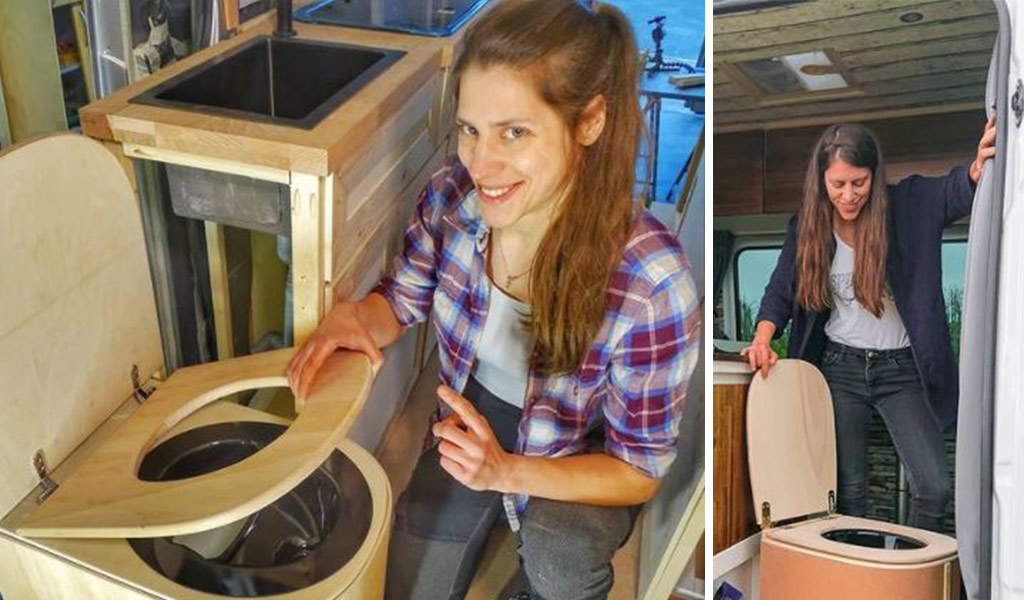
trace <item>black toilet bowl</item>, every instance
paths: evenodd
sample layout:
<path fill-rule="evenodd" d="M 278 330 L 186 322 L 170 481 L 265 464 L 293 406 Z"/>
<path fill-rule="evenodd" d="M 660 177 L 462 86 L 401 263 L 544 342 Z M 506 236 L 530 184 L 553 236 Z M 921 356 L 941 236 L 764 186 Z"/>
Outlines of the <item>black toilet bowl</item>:
<path fill-rule="evenodd" d="M 881 531 L 862 529 L 837 529 L 824 532 L 820 535 L 828 540 L 851 545 L 872 548 L 898 550 L 906 550 L 919 549 L 927 546 L 924 542 L 905 536 Z"/>
<path fill-rule="evenodd" d="M 297 486 L 268 506 L 246 518 L 226 548 L 216 556 L 207 558 L 170 538 L 129 539 L 128 543 L 143 560 L 159 573 L 184 586 L 204 592 L 232 597 L 254 597 L 291 592 L 313 585 L 341 569 L 359 550 L 367 536 L 371 521 L 373 505 L 368 484 L 355 464 L 336 449 L 318 468 Z M 218 470 L 252 455 L 270 443 L 286 429 L 283 425 L 255 422 L 230 422 L 200 427 L 175 436 L 156 446 L 142 461 L 138 474 L 142 480 L 163 481 L 189 478 Z"/>

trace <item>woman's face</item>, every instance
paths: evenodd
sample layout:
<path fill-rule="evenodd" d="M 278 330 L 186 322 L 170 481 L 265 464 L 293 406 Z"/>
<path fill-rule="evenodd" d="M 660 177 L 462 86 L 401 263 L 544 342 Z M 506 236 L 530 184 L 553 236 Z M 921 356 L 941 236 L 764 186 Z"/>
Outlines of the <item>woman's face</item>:
<path fill-rule="evenodd" d="M 834 158 L 824 173 L 825 186 L 830 200 L 840 218 L 845 221 L 855 221 L 869 198 L 872 187 L 872 174 L 871 169 L 864 167 L 856 167 L 839 158 Z"/>
<path fill-rule="evenodd" d="M 525 230 L 544 230 L 563 191 L 562 186 L 570 160 L 571 136 L 560 115 L 544 102 L 526 76 L 506 67 L 496 66 L 485 68 L 471 66 L 462 74 L 456 120 L 458 128 L 458 156 L 469 171 L 478 192 L 482 217 L 489 227 L 501 229 L 517 224 Z"/>

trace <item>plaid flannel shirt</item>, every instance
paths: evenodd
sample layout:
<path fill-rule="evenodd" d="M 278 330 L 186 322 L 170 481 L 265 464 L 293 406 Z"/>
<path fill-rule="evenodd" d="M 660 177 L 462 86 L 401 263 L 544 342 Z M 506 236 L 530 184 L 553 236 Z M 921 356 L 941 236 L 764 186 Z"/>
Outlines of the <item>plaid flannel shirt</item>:
<path fill-rule="evenodd" d="M 604 452 L 628 463 L 650 477 L 663 477 L 674 459 L 682 405 L 688 382 L 697 362 L 700 327 L 699 300 L 687 261 L 675 236 L 648 213 L 636 222 L 620 263 L 610 279 L 606 317 L 579 371 L 565 375 L 548 376 L 531 370 L 515 451 L 522 455 L 557 457 L 588 452 L 587 434 L 603 426 Z M 454 157 L 433 175 L 421 194 L 405 234 L 403 253 L 395 259 L 391 272 L 372 291 L 385 297 L 402 326 L 424 321 L 432 314 L 438 342 L 441 382 L 461 393 L 469 379 L 487 314 L 491 284 L 486 274 L 489 229 L 480 216 L 477 197 L 469 173 Z M 505 496 L 505 505 L 512 530 L 517 530 L 528 498 Z M 440 402 L 431 422 L 447 416 L 449 409 Z M 428 443 L 436 442 L 428 432 Z"/>

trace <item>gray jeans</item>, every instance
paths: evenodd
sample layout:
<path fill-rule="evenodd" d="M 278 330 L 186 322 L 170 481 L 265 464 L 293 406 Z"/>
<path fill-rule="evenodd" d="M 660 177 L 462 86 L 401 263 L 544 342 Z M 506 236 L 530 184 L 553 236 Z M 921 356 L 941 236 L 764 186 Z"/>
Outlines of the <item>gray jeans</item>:
<path fill-rule="evenodd" d="M 910 349 L 877 351 L 856 349 L 829 342 L 822 359 L 822 371 L 829 385 L 834 405 L 837 440 L 838 482 L 838 512 L 852 516 L 865 516 L 867 504 L 867 439 L 870 410 L 877 410 L 883 418 L 899 457 L 907 469 L 912 492 L 910 526 L 937 531 L 941 530 L 945 507 L 951 497 L 951 487 L 942 432 L 926 404 L 922 385 Z"/>
<path fill-rule="evenodd" d="M 387 600 L 459 600 L 464 597 L 475 572 L 488 534 L 494 526 L 507 526 L 501 495 L 495 492 L 474 492 L 459 483 L 440 467 L 438 449 L 432 448 L 421 455 L 408 486 L 399 498 L 389 549 L 386 592 Z M 606 598 L 613 581 L 611 557 L 629 536 L 640 507 L 602 507 L 530 498 L 519 535 L 519 556 L 534 598 L 546 600 L 598 600 Z M 509 452 L 514 446 L 520 413 L 518 409 L 491 394 L 471 378 L 463 394 L 487 420 L 502 446 Z"/>

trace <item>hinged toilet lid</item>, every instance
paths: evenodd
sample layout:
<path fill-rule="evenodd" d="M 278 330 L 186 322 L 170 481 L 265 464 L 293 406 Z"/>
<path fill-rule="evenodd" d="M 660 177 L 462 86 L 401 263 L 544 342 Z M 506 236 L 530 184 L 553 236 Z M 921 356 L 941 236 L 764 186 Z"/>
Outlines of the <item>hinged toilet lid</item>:
<path fill-rule="evenodd" d="M 0 483 L 0 515 L 6 514 L 40 482 L 31 460 L 40 449 L 50 473 L 132 394 L 132 366 L 144 380 L 163 365 L 163 354 L 139 210 L 131 184 L 119 162 L 102 144 L 80 135 L 60 134 L 21 143 L 0 151 Z"/>
<path fill-rule="evenodd" d="M 747 442 L 751 487 L 757 522 L 762 525 L 762 506 L 767 501 L 770 505 L 770 517 L 773 523 L 829 510 L 829 494 L 837 489 L 834 419 L 830 391 L 824 378 L 814 366 L 801 360 L 783 359 L 771 368 L 767 379 L 755 373 L 748 392 L 747 419 Z"/>

